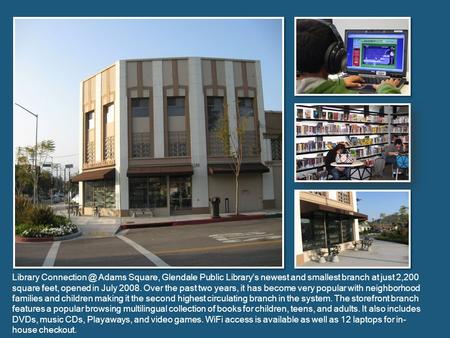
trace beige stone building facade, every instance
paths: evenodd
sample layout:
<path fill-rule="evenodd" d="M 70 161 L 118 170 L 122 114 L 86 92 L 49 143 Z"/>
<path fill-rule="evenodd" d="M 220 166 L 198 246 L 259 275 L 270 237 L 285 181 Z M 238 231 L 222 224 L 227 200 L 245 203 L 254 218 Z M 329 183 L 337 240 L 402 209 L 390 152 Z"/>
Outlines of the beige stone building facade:
<path fill-rule="evenodd" d="M 211 197 L 221 197 L 221 211 L 234 212 L 234 176 L 230 167 L 231 160 L 220 137 L 220 130 L 227 129 L 231 143 L 239 140 L 244 155 L 240 178 L 240 211 L 253 211 L 276 208 L 281 210 L 282 202 L 281 182 L 282 178 L 282 112 L 265 112 L 262 86 L 260 61 L 187 57 L 179 58 L 121 60 L 81 82 L 80 113 L 80 173 L 71 180 L 79 183 L 81 211 L 88 216 L 96 211 L 103 215 L 128 215 L 132 212 L 148 212 L 156 216 L 164 216 L 194 213 L 209 213 Z"/>

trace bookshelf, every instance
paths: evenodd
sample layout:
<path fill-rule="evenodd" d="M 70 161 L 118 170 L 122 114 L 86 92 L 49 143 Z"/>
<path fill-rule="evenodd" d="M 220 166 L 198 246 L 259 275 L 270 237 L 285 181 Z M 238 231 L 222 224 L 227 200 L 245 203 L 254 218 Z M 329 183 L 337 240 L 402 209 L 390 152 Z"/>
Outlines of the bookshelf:
<path fill-rule="evenodd" d="M 295 150 L 297 179 L 307 179 L 311 180 L 318 179 L 319 172 L 323 170 L 325 157 L 329 150 L 339 143 L 343 143 L 355 159 L 362 160 L 373 160 L 382 156 L 384 148 L 394 138 L 401 138 L 404 143 L 409 144 L 409 106 L 331 106 L 296 105 L 295 123 L 296 127 L 295 132 L 296 141 Z"/>

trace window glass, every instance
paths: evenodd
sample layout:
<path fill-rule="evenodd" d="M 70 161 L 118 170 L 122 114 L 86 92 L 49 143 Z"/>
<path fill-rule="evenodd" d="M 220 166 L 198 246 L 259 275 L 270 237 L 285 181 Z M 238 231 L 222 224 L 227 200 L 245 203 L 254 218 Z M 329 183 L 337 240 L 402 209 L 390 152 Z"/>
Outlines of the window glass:
<path fill-rule="evenodd" d="M 207 100 L 207 107 L 208 127 L 208 131 L 215 131 L 219 128 L 224 116 L 224 112 L 223 97 L 208 97 Z"/>
<path fill-rule="evenodd" d="M 149 115 L 149 99 L 147 98 L 132 98 L 131 101 L 131 113 L 132 117 L 148 117 Z"/>
<path fill-rule="evenodd" d="M 87 127 L 89 130 L 94 128 L 94 112 L 89 112 L 86 117 L 87 119 Z"/>
<path fill-rule="evenodd" d="M 129 179 L 130 204 L 130 208 L 134 209 L 139 208 L 158 208 L 167 207 L 167 188 L 166 177 L 162 176 L 160 177 L 150 177 L 138 178 L 134 177 Z"/>
<path fill-rule="evenodd" d="M 169 97 L 167 98 L 168 116 L 184 116 L 185 114 L 185 97 Z"/>
<path fill-rule="evenodd" d="M 114 122 L 114 104 L 111 104 L 105 107 L 105 119 L 106 123 L 110 123 Z"/>
<path fill-rule="evenodd" d="M 84 206 L 88 207 L 111 208 L 115 208 L 115 184 L 113 180 L 107 180 L 105 181 L 88 181 L 84 182 Z"/>
<path fill-rule="evenodd" d="M 240 117 L 252 117 L 254 116 L 253 103 L 253 98 L 239 98 L 238 101 L 239 109 L 239 113 Z"/>

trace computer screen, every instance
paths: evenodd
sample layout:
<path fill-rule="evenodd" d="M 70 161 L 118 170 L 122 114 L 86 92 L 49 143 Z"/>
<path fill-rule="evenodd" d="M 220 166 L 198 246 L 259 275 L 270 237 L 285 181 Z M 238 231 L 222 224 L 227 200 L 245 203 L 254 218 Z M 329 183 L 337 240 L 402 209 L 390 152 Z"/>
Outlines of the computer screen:
<path fill-rule="evenodd" d="M 395 73 L 404 75 L 406 72 L 406 51 L 407 35 L 406 31 L 346 31 L 347 67 L 347 71 L 356 71 L 364 73 L 382 73 L 390 74 Z"/>

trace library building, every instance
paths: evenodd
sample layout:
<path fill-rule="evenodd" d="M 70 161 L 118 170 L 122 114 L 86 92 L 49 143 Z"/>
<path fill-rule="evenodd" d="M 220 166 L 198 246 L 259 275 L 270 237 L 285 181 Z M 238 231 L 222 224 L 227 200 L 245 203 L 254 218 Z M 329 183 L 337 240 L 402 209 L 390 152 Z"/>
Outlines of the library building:
<path fill-rule="evenodd" d="M 296 180 L 356 180 L 363 180 L 384 181 L 395 180 L 410 181 L 410 105 L 332 105 L 328 106 L 316 105 L 296 105 L 296 129 L 295 134 Z"/>
<path fill-rule="evenodd" d="M 79 184 L 81 211 L 82 215 L 121 216 L 144 214 L 163 216 L 209 213 L 211 198 L 220 198 L 220 213 L 235 213 L 236 191 L 232 157 L 234 148 L 227 147 L 227 143 L 235 145 L 241 155 L 238 196 L 240 212 L 281 209 L 282 203 L 282 112 L 264 110 L 261 64 L 258 60 L 182 57 L 174 58 L 121 60 L 82 81 L 79 118 L 80 124 L 80 173 L 70 180 Z M 221 139 L 221 130 L 229 134 L 229 142 Z"/>
<path fill-rule="evenodd" d="M 296 265 L 299 266 L 316 258 L 319 251 L 330 254 L 330 250 L 338 244 L 341 250 L 347 250 L 353 247 L 353 241 L 359 241 L 359 221 L 363 221 L 367 220 L 368 216 L 358 212 L 357 199 L 355 191 L 330 191 L 297 191 L 299 198 L 296 202 L 300 208 L 300 223 L 297 219 L 295 223 L 296 230 L 295 234 L 296 242 Z"/>

